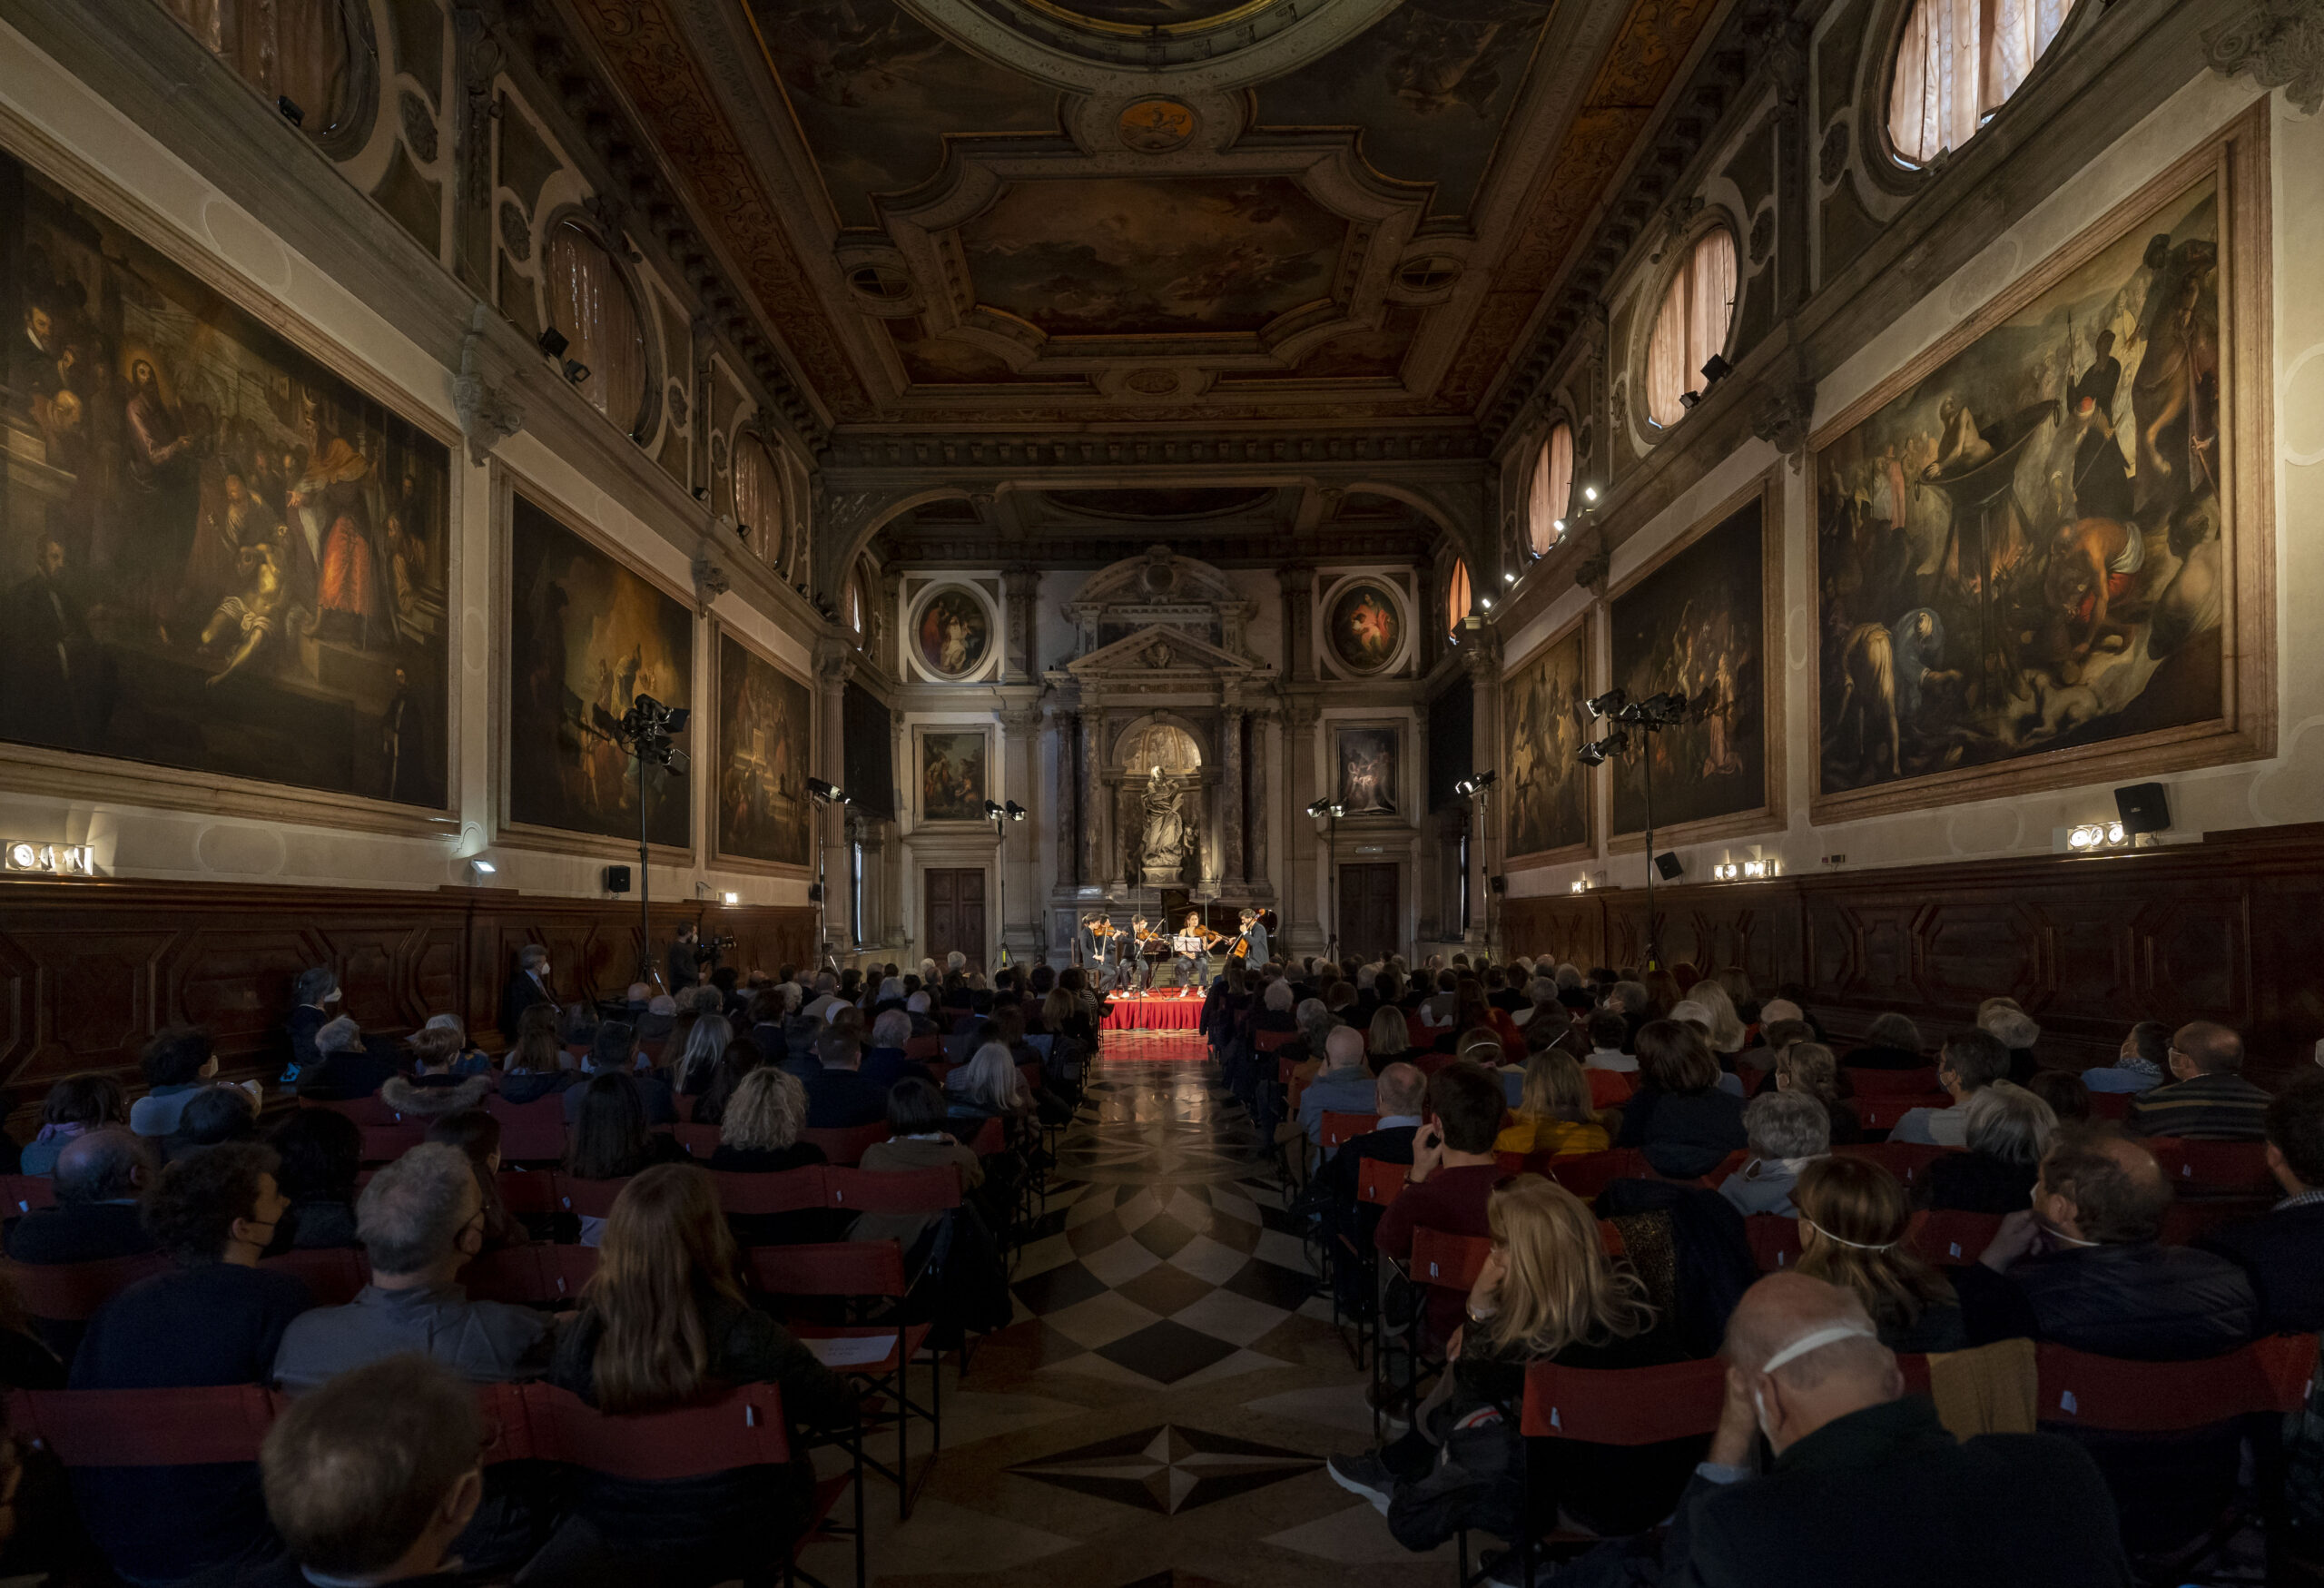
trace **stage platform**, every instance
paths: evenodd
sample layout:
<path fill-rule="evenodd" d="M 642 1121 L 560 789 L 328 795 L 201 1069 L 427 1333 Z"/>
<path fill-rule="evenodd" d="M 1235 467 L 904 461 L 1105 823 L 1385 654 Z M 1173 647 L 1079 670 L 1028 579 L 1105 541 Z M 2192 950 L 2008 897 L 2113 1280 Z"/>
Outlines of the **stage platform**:
<path fill-rule="evenodd" d="M 1196 1031 L 1204 1001 L 1199 996 L 1182 996 L 1173 989 L 1152 993 L 1116 995 L 1108 1003 L 1102 1031 Z"/>

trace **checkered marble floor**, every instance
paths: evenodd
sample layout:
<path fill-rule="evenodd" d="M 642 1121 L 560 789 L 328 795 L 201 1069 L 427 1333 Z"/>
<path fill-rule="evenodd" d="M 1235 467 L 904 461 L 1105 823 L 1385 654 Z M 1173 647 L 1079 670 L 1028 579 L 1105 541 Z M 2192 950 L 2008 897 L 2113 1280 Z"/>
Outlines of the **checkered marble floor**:
<path fill-rule="evenodd" d="M 979 1344 L 966 1375 L 944 1371 L 944 1438 L 909 1522 L 897 1524 L 893 1491 L 877 1479 L 870 1493 L 872 1581 L 881 1588 L 1342 1588 L 1353 1569 L 1369 1584 L 1441 1586 L 1452 1561 L 1403 1552 L 1370 1505 L 1339 1490 L 1322 1469 L 1324 1457 L 1371 1444 L 1364 1387 L 1250 1126 L 1194 1033 L 1108 1032 L 1078 1117 L 1061 1137 L 1049 1198 L 1012 1274 L 1015 1322 Z M 818 1546 L 804 1563 L 835 1588 L 851 1574 L 845 1551 Z"/>

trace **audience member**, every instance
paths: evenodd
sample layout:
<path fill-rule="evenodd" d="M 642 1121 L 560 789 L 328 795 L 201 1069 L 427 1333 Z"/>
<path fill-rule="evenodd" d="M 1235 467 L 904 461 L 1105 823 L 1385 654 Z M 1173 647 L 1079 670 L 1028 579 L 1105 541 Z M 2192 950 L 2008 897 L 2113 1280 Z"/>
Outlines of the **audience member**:
<path fill-rule="evenodd" d="M 245 1582 L 249 1588 L 310 1588 L 320 1583 L 396 1585 L 453 1582 L 457 1572 L 474 1564 L 456 1550 L 486 1491 L 480 1456 L 487 1435 L 474 1394 L 447 1370 L 409 1353 L 350 1370 L 287 1407 L 268 1432 L 260 1462 L 266 1510 L 289 1553 L 275 1567 Z"/>
<path fill-rule="evenodd" d="M 1893 1011 L 1879 1015 L 1871 1022 L 1866 1041 L 1851 1051 L 1843 1061 L 1843 1067 L 1884 1070 L 1915 1070 L 1925 1068 L 1929 1062 L 1923 1050 L 1923 1040 L 1916 1025 L 1907 1017 Z"/>
<path fill-rule="evenodd" d="M 2054 1070 L 2038 1070 L 2024 1082 L 2024 1090 L 2042 1100 L 2060 1122 L 2072 1123 L 2090 1119 L 2093 1116 L 2092 1094 L 2078 1075 L 2069 1071 Z"/>
<path fill-rule="evenodd" d="M 2126 1036 L 2113 1065 L 2085 1070 L 2081 1078 L 2092 1092 L 2145 1093 L 2170 1080 L 2169 1059 L 2172 1032 L 2165 1022 L 2149 1020 L 2137 1022 Z"/>
<path fill-rule="evenodd" d="M 945 1090 L 955 1131 L 973 1133 L 986 1118 L 1013 1119 L 1029 1117 L 1034 1106 L 1022 1075 L 1007 1046 L 989 1040 L 977 1048 L 967 1062 L 955 1068 L 946 1076 Z"/>
<path fill-rule="evenodd" d="M 515 1041 L 525 1011 L 536 1005 L 557 1006 L 557 1001 L 551 988 L 551 962 L 547 948 L 538 944 L 527 944 L 519 951 L 517 965 L 504 987 L 499 1007 L 498 1027 L 505 1038 Z"/>
<path fill-rule="evenodd" d="M 1704 1007 L 1709 1014 L 1709 1038 L 1715 1054 L 1728 1062 L 1747 1046 L 1748 1029 L 1727 989 L 1718 978 L 1706 978 L 1689 990 L 1689 999 Z"/>
<path fill-rule="evenodd" d="M 2266 1116 L 2267 1165 L 2284 1195 L 2268 1215 L 2213 1229 L 2199 1244 L 2236 1262 L 2250 1277 L 2260 1306 L 2260 1330 L 2263 1333 L 2304 1333 L 2324 1330 L 2324 1075 L 2309 1074 L 2299 1079 L 2271 1101 Z"/>
<path fill-rule="evenodd" d="M 1867 1159 L 1833 1154 L 1803 1167 L 1793 1192 L 1802 1250 L 1795 1270 L 1853 1291 L 1876 1326 L 1882 1344 L 1894 1351 L 1909 1354 L 1961 1349 L 1966 1343 L 1959 1302 L 1952 1284 L 1914 1253 L 1905 1242 L 1913 1215 L 1903 1186 L 1888 1169 Z"/>
<path fill-rule="evenodd" d="M 1966 1103 L 1976 1091 L 2006 1080 L 2011 1061 L 2008 1050 L 1992 1033 L 1974 1028 L 1954 1033 L 1945 1041 L 1937 1067 L 1937 1081 L 1954 1099 L 1950 1106 L 1942 1109 L 1916 1108 L 1905 1111 L 1889 1134 L 1891 1141 L 1955 1147 L 1966 1146 Z"/>
<path fill-rule="evenodd" d="M 498 1093 L 507 1103 L 518 1106 L 571 1088 L 585 1080 L 566 1052 L 557 1031 L 558 1013 L 553 1005 L 542 1004 L 527 1008 L 520 1018 L 518 1037 L 504 1057 L 504 1069 L 498 1083 Z"/>
<path fill-rule="evenodd" d="M 1366 1028 L 1367 1064 L 1376 1075 L 1388 1065 L 1408 1055 L 1413 1049 L 1408 1025 L 1402 1011 L 1392 1004 L 1383 1004 L 1374 1011 Z"/>
<path fill-rule="evenodd" d="M 730 1043 L 714 1070 L 708 1090 L 695 1100 L 692 1122 L 700 1125 L 721 1124 L 724 1110 L 743 1079 L 764 1065 L 763 1050 L 749 1038 L 739 1038 Z"/>
<path fill-rule="evenodd" d="M 908 1077 L 931 1079 L 925 1068 L 908 1058 L 905 1046 L 911 1039 L 911 1018 L 900 1005 L 879 1014 L 872 1024 L 871 1046 L 861 1060 L 860 1073 L 873 1084 L 885 1089 Z M 1065 1023 L 1076 1024 L 1069 994 L 1062 999 Z"/>
<path fill-rule="evenodd" d="M 1719 1192 L 1743 1215 L 1795 1216 L 1794 1190 L 1802 1169 L 1828 1155 L 1830 1118 L 1819 1100 L 1803 1092 L 1778 1090 L 1761 1094 L 1745 1107 L 1743 1119 L 1749 1157 L 1741 1168 L 1720 1182 Z"/>
<path fill-rule="evenodd" d="M 816 1040 L 817 1068 L 803 1078 L 807 1106 L 806 1126 L 817 1129 L 845 1129 L 874 1123 L 886 1118 L 886 1088 L 861 1072 L 861 1046 L 853 1031 L 832 1026 Z"/>
<path fill-rule="evenodd" d="M 721 1013 L 695 1013 L 675 1061 L 669 1066 L 669 1081 L 675 1095 L 696 1096 L 707 1090 L 717 1061 L 734 1035 L 733 1025 Z"/>
<path fill-rule="evenodd" d="M 1324 1043 L 1324 1067 L 1306 1086 L 1299 1103 L 1296 1127 L 1286 1127 L 1293 1137 L 1309 1144 L 1322 1140 L 1322 1117 L 1325 1112 L 1368 1114 L 1374 1112 L 1376 1081 L 1366 1063 L 1365 1034 L 1344 1025 L 1330 1030 Z M 1305 1147 L 1294 1151 L 1304 1164 Z"/>
<path fill-rule="evenodd" d="M 1724 1588 L 1778 1588 L 1796 1583 L 1876 1583 L 1886 1588 L 1955 1588 L 1969 1583 L 2040 1584 L 2042 1588 L 2124 1588 L 2131 1581 L 2108 1489 L 2088 1455 L 2052 1435 L 1994 1434 L 1956 1442 L 1926 1399 L 1905 1395 L 1902 1376 L 1854 1295 L 1796 1272 L 1766 1276 L 1748 1291 L 1727 1329 L 1727 1399 L 1708 1454 L 1660 1538 L 1607 1544 L 1553 1579 L 1554 1583 L 1719 1584 Z M 1755 1448 L 1763 1433 L 1777 1459 L 1765 1476 L 1753 1476 Z"/>
<path fill-rule="evenodd" d="M 1791 1021 L 1798 1035 L 1788 1035 L 1774 1049 L 1773 1077 L 1775 1090 L 1813 1097 L 1827 1112 L 1829 1140 L 1836 1146 L 1863 1141 L 1866 1135 L 1852 1104 L 1839 1095 L 1839 1069 L 1829 1047 L 1809 1039 L 1805 1022 Z"/>
<path fill-rule="evenodd" d="M 650 1127 L 677 1123 L 674 1095 L 667 1082 L 646 1069 L 640 1059 L 636 1028 L 624 1021 L 608 1020 L 598 1027 L 583 1068 L 590 1078 L 606 1074 L 620 1074 L 629 1080 Z M 577 1085 L 566 1091 L 563 1105 L 569 1131 L 576 1125 L 586 1085 Z"/>
<path fill-rule="evenodd" d="M 1689 1179 L 1709 1173 L 1734 1150 L 1746 1146 L 1742 1100 L 1718 1088 L 1721 1071 L 1704 1035 L 1685 1022 L 1656 1020 L 1640 1028 L 1635 1041 L 1643 1084 L 1624 1107 L 1616 1147 L 1639 1147 L 1656 1173 L 1673 1179 Z"/>
<path fill-rule="evenodd" d="M 1581 1022 L 1590 1050 L 1583 1062 L 1591 1088 L 1593 1102 L 1601 1109 L 1620 1106 L 1636 1090 L 1639 1060 L 1625 1049 L 1635 1028 L 1619 1012 L 1610 1009 L 1590 1012 Z"/>
<path fill-rule="evenodd" d="M 1930 1162 L 1924 1170 L 1926 1205 L 1931 1208 L 2004 1216 L 2027 1208 L 2042 1159 L 2059 1125 L 2053 1111 L 2034 1092 L 2004 1083 L 1986 1088 L 1971 1096 L 1965 1110 L 1965 1152 L 1947 1154 Z"/>
<path fill-rule="evenodd" d="M 669 1134 L 648 1130 L 645 1112 L 637 1092 L 635 1076 L 615 1072 L 596 1074 L 576 1092 L 582 1102 L 568 1143 L 564 1169 L 576 1179 L 603 1180 L 628 1179 L 653 1166 L 682 1159 L 684 1152 Z M 583 1245 L 596 1245 L 603 1220 L 594 1216 L 581 1217 Z"/>
<path fill-rule="evenodd" d="M 2039 1069 L 2034 1050 L 2042 1028 L 2011 999 L 1989 999 L 1980 1005 L 1977 1026 L 1994 1035 L 2011 1054 L 2008 1080 L 2024 1086 Z"/>
<path fill-rule="evenodd" d="M 860 1167 L 868 1171 L 905 1172 L 940 1168 L 956 1169 L 964 1197 L 980 1190 L 985 1182 L 984 1166 L 975 1152 L 947 1131 L 948 1110 L 942 1092 L 931 1081 L 908 1077 L 897 1082 L 888 1096 L 888 1118 L 891 1132 L 890 1139 L 866 1149 Z M 908 1254 L 939 1216 L 915 1213 L 868 1214 L 857 1215 L 848 1238 L 855 1240 L 895 1239 Z"/>
<path fill-rule="evenodd" d="M 219 1070 L 210 1033 L 198 1027 L 174 1026 L 162 1030 L 148 1041 L 141 1054 L 140 1064 L 150 1089 L 145 1096 L 135 1100 L 130 1110 L 130 1126 L 136 1134 L 151 1138 L 167 1137 L 177 1129 L 179 1111 Z"/>
<path fill-rule="evenodd" d="M 2179 1029 L 2172 1038 L 2168 1058 L 2171 1080 L 2132 1101 L 2124 1121 L 2135 1134 L 2197 1140 L 2263 1140 L 2270 1093 L 2240 1077 L 2244 1046 L 2236 1032 L 2213 1021 L 2195 1021 Z"/>
<path fill-rule="evenodd" d="M 65 1077 L 53 1083 L 43 1105 L 40 1129 L 34 1142 L 23 1149 L 17 1172 L 34 1176 L 52 1175 L 59 1155 L 70 1142 L 93 1129 L 128 1125 L 129 1106 L 120 1084 L 111 1077 L 93 1072 Z"/>
<path fill-rule="evenodd" d="M 1494 1144 L 1497 1153 L 1575 1154 L 1607 1150 L 1610 1140 L 1596 1112 L 1588 1080 L 1580 1063 L 1565 1051 L 1552 1049 L 1531 1054 L 1521 1070 L 1521 1090 L 1512 1122 L 1499 1132 Z"/>
<path fill-rule="evenodd" d="M 502 1165 L 502 1128 L 499 1119 L 483 1109 L 458 1111 L 432 1121 L 426 1133 L 427 1141 L 458 1148 L 469 1161 L 484 1213 L 484 1250 L 488 1251 L 529 1244 L 532 1236 L 522 1221 L 507 1205 L 497 1180 Z"/>
<path fill-rule="evenodd" d="M 317 1032 L 332 1019 L 331 1007 L 343 997 L 335 972 L 330 965 L 315 965 L 301 972 L 293 984 L 294 1005 L 284 1021 L 291 1057 L 284 1080 L 294 1084 L 302 1070 L 320 1058 L 314 1042 Z"/>
<path fill-rule="evenodd" d="M 265 1146 L 236 1143 L 209 1149 L 166 1166 L 147 1197 L 144 1218 L 155 1242 L 176 1264 L 121 1291 L 94 1314 L 74 1360 L 70 1382 L 74 1389 L 140 1389 L 260 1384 L 270 1381 L 278 1346 L 290 1322 L 312 1304 L 305 1285 L 295 1277 L 257 1267 L 289 1204 L 275 1184 L 276 1155 Z M 82 1467 L 71 1475 L 81 1514 L 116 1572 L 140 1584 L 188 1583 L 213 1571 L 259 1564 L 279 1553 L 253 1465 L 165 1467 Z"/>
<path fill-rule="evenodd" d="M 315 1061 L 300 1068 L 296 1091 L 302 1100 L 345 1101 L 375 1095 L 398 1072 L 394 1060 L 372 1050 L 357 1021 L 342 1014 L 321 1026 L 314 1035 Z"/>
<path fill-rule="evenodd" d="M 779 1386 L 794 1456 L 787 1469 L 753 1468 L 684 1480 L 645 1481 L 584 1475 L 568 1519 L 527 1571 L 528 1578 L 554 1583 L 586 1571 L 591 1579 L 695 1584 L 757 1575 L 771 1559 L 781 1562 L 807 1524 L 815 1478 L 803 1429 L 852 1429 L 859 1415 L 856 1395 L 768 1314 L 751 1306 L 742 1291 L 738 1255 L 708 1172 L 692 1165 L 670 1164 L 647 1169 L 623 1189 L 606 1223 L 598 1268 L 581 1294 L 579 1311 L 559 1331 L 550 1379 L 605 1412 L 625 1415 L 685 1406 L 722 1384 L 771 1383 Z"/>
<path fill-rule="evenodd" d="M 7 1257 L 19 1263 L 47 1265 L 96 1261 L 152 1251 L 154 1243 L 140 1215 L 140 1199 L 155 1170 L 146 1144 L 122 1127 L 101 1127 L 69 1141 L 59 1155 L 54 1174 L 54 1208 L 34 1209 L 16 1222 L 6 1241 Z"/>
<path fill-rule="evenodd" d="M 289 1203 L 273 1251 L 350 1247 L 358 1243 L 354 1208 L 355 1187 L 361 1162 L 361 1131 L 350 1119 L 329 1109 L 303 1108 L 293 1111 L 269 1135 L 268 1143 L 279 1156 L 278 1184 Z"/>
<path fill-rule="evenodd" d="M 1496 1076 L 1473 1065 L 1456 1063 L 1438 1072 L 1427 1084 L 1427 1102 L 1435 1119 L 1415 1131 L 1405 1189 L 1382 1215 L 1374 1238 L 1378 1251 L 1402 1263 L 1410 1259 L 1413 1229 L 1423 1227 L 1451 1234 L 1481 1237 L 1491 1235 L 1486 1205 L 1500 1174 L 1494 1142 L 1504 1110 L 1503 1092 Z M 1457 1293 L 1432 1287 L 1428 1294 L 1426 1318 L 1433 1338 L 1446 1341 L 1462 1320 L 1462 1298 Z"/>
<path fill-rule="evenodd" d="M 1967 1333 L 1974 1343 L 2025 1336 L 2101 1355 L 2148 1360 L 2188 1359 L 2221 1354 L 2254 1337 L 2259 1307 L 2248 1277 L 2234 1263 L 2210 1251 L 2156 1244 L 2172 1197 L 2171 1185 L 2147 1148 L 2110 1127 L 2061 1130 L 2040 1165 L 2031 1208 L 2012 1212 L 1979 1261 L 1956 1276 Z"/>
<path fill-rule="evenodd" d="M 240 1086 L 210 1085 L 198 1088 L 179 1110 L 176 1128 L 162 1140 L 164 1160 L 172 1160 L 192 1151 L 229 1142 L 251 1141 L 258 1138 L 257 1104 L 250 1091 Z"/>

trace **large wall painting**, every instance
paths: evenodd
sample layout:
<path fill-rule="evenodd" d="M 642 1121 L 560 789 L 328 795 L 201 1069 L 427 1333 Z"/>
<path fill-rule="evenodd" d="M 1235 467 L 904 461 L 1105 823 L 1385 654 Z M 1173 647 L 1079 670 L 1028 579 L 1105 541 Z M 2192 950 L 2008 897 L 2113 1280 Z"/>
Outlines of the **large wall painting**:
<path fill-rule="evenodd" d="M 640 694 L 672 707 L 693 705 L 691 611 L 518 495 L 513 498 L 510 567 L 507 817 L 514 824 L 635 840 L 639 834 L 638 773 L 610 731 Z M 693 764 L 685 776 L 649 765 L 645 774 L 645 831 L 653 843 L 674 846 L 690 844 L 690 785 L 710 764 L 694 729 L 677 741 Z"/>
<path fill-rule="evenodd" d="M 1346 672 L 1356 676 L 1374 676 L 1387 671 L 1403 655 L 1407 642 L 1403 604 L 1385 581 L 1363 577 L 1344 585 L 1331 599 L 1325 626 L 1325 642 L 1332 658 Z"/>
<path fill-rule="evenodd" d="M 920 662 L 930 675 L 946 681 L 962 681 L 981 671 L 993 645 L 994 625 L 990 609 L 977 593 L 961 585 L 942 586 L 922 597 L 914 615 L 911 643 L 917 647 Z"/>
<path fill-rule="evenodd" d="M 1345 815 L 1393 814 L 1399 810 L 1401 731 L 1393 726 L 1341 728 L 1335 735 L 1336 788 Z"/>
<path fill-rule="evenodd" d="M 1826 797 L 1914 783 L 1925 803 L 2057 753 L 2221 723 L 2231 708 L 2227 646 L 2235 602 L 2229 470 L 2240 441 L 2230 396 L 2240 355 L 2223 281 L 2230 252 L 2221 226 L 2226 181 L 2216 149 L 2192 171 L 2148 190 L 1817 440 L 1816 567 L 1821 607 L 1817 791 Z"/>
<path fill-rule="evenodd" d="M 1586 618 L 1547 643 L 1510 673 L 1503 681 L 1502 718 L 1508 736 L 1502 761 L 1510 860 L 1586 850 L 1591 842 L 1590 803 L 1592 775 L 1576 758 L 1581 746 L 1597 736 L 1582 702 L 1590 698 L 1590 626 Z"/>
<path fill-rule="evenodd" d="M 448 449 L 295 348 L 123 226 L 30 168 L 0 155 L 0 308 L 8 333 L 0 390 L 9 465 L 0 475 L 0 736 L 9 741 L 437 809 L 448 804 L 447 624 L 450 466 Z"/>
<path fill-rule="evenodd" d="M 921 737 L 920 777 L 921 795 L 921 821 L 984 821 L 983 804 L 987 795 L 988 736 L 982 729 L 961 731 L 924 731 Z"/>
<path fill-rule="evenodd" d="M 810 861 L 810 803 L 805 785 L 811 728 L 811 699 L 806 685 L 721 631 L 717 654 L 718 788 L 714 833 L 717 856 L 804 867 Z"/>
<path fill-rule="evenodd" d="M 1639 834 L 1648 826 L 1648 755 L 1651 755 L 1652 824 L 1660 843 L 1680 841 L 1680 827 L 1708 836 L 1707 824 L 1752 818 L 1771 807 L 1768 680 L 1771 626 L 1766 596 L 1774 588 L 1762 489 L 1755 486 L 1750 495 L 1622 590 L 1610 602 L 1610 682 L 1637 702 L 1675 689 L 1690 702 L 1679 724 L 1650 735 L 1633 729 L 1629 747 L 1608 760 L 1612 772 L 1612 832 Z"/>

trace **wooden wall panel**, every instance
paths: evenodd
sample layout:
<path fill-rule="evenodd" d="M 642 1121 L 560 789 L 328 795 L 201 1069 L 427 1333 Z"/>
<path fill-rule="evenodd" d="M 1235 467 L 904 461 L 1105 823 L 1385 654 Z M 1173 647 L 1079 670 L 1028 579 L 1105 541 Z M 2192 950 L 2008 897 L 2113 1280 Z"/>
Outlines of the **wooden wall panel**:
<path fill-rule="evenodd" d="M 253 887 L 105 879 L 72 882 L 0 880 L 0 1090 L 12 1111 L 34 1108 L 55 1078 L 84 1070 L 112 1070 L 134 1085 L 137 1053 L 153 1032 L 173 1021 L 202 1024 L 216 1037 L 225 1073 L 272 1075 L 286 1057 L 281 1031 L 296 975 L 311 963 L 332 963 L 346 994 L 342 1008 L 370 1031 L 399 1034 L 439 1012 L 461 1013 L 477 1039 L 495 1045 L 498 993 L 522 945 L 537 941 L 550 947 L 556 990 L 567 1000 L 616 996 L 637 975 L 640 934 L 635 904 L 615 900 L 534 899 L 502 890 L 372 891 Z M 732 933 L 739 942 L 725 962 L 745 970 L 807 960 L 815 922 L 812 908 L 697 906 L 676 902 L 654 909 L 655 962 L 683 922 L 699 921 L 705 934 Z"/>
<path fill-rule="evenodd" d="M 2307 826 L 2221 834 L 2214 841 L 2097 857 L 2052 856 L 1790 877 L 1762 883 L 1675 885 L 1654 893 L 1664 960 L 1709 969 L 1739 962 L 1761 989 L 1797 981 L 1835 1034 L 1852 1039 L 1886 1010 L 1911 1015 L 1931 1041 L 1973 1020 L 1978 1001 L 1999 993 L 2015 997 L 2043 1028 L 2043 1052 L 2060 1063 L 2103 1061 L 2135 1020 L 2216 1019 L 2240 1030 L 2260 1070 L 2305 1063 L 2324 1028 L 2324 984 L 2314 941 L 2324 914 L 2324 832 Z M 1643 889 L 1510 900 L 1502 911 L 1506 951 L 1632 968 L 1644 959 Z"/>

